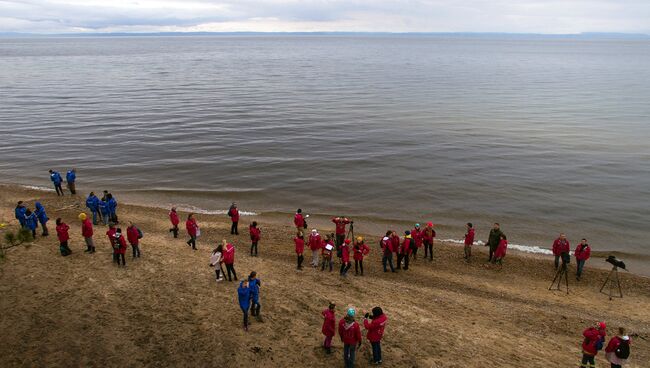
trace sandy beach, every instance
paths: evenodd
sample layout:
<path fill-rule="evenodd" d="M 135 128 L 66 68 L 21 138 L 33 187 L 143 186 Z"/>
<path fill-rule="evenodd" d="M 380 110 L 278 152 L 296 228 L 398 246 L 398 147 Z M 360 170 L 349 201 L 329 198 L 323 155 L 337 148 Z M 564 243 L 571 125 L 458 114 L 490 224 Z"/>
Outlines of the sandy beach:
<path fill-rule="evenodd" d="M 95 227 L 96 254 L 85 254 L 77 215 L 84 210 L 85 197 L 58 197 L 53 193 L 6 185 L 0 187 L 0 222 L 15 230 L 17 223 L 12 212 L 18 199 L 32 208 L 37 199 L 45 205 L 50 219 L 50 237 L 37 237 L 33 244 L 10 249 L 0 264 L 0 353 L 3 367 L 290 367 L 319 367 L 342 366 L 342 345 L 337 336 L 332 356 L 323 353 L 320 314 L 330 300 L 337 304 L 337 321 L 349 304 L 365 311 L 380 305 L 390 319 L 383 342 L 384 367 L 578 367 L 583 330 L 597 320 L 607 321 L 610 336 L 618 326 L 626 326 L 632 335 L 631 368 L 650 367 L 650 279 L 620 271 L 624 298 L 611 300 L 598 292 L 609 271 L 593 265 L 604 261 L 594 258 L 588 262 L 582 281 L 574 281 L 575 263 L 570 266 L 570 293 L 547 290 L 554 274 L 552 260 L 509 253 L 502 269 L 486 268 L 486 250 L 474 246 L 474 260 L 468 264 L 462 259 L 462 249 L 458 245 L 435 243 L 433 262 L 417 259 L 408 271 L 395 274 L 382 272 L 376 234 L 369 234 L 366 239 L 372 250 L 365 262 L 366 276 L 341 279 L 338 274 L 311 270 L 296 271 L 291 217 L 287 217 L 286 226 L 266 223 L 264 217 L 243 217 L 240 236 L 228 236 L 229 220 L 225 215 L 197 215 L 202 233 L 196 252 L 187 248 L 184 230 L 178 240 L 171 237 L 166 210 L 119 203 L 120 221 L 133 221 L 144 231 L 140 259 L 132 260 L 128 249 L 126 268 L 118 268 L 110 261 L 112 252 L 103 226 Z M 223 238 L 233 242 L 237 250 L 235 266 L 241 279 L 254 269 L 263 282 L 261 293 L 263 322 L 253 321 L 248 333 L 243 331 L 234 282 L 216 283 L 208 263 L 211 249 Z M 59 216 L 70 225 L 72 256 L 60 257 L 53 220 Z M 262 226 L 262 237 L 257 258 L 248 257 L 248 224 L 255 219 Z M 366 340 L 357 358 L 357 367 L 369 367 L 370 348 Z M 607 366 L 603 353 L 596 358 L 597 366 Z"/>

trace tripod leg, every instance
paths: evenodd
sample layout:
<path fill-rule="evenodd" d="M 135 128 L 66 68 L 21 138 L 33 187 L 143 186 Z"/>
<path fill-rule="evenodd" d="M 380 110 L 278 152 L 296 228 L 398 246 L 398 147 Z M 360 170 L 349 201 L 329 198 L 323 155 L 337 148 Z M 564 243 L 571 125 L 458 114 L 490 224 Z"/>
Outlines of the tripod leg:
<path fill-rule="evenodd" d="M 612 269 L 608 275 L 605 281 L 601 287 L 600 290 L 601 293 L 605 287 L 610 279 L 611 275 L 613 271 Z"/>
<path fill-rule="evenodd" d="M 620 298 L 623 298 L 622 290 L 621 288 L 620 281 L 618 273 L 618 271 L 616 271 L 616 280 L 618 287 Z"/>
<path fill-rule="evenodd" d="M 566 286 L 566 290 L 567 294 L 569 294 L 569 290 L 568 275 L 568 271 L 566 267 L 564 267 L 564 273 Z"/>
<path fill-rule="evenodd" d="M 556 281 L 560 272 L 560 271 L 559 269 L 556 273 L 554 278 L 548 290 L 551 290 L 555 284 Z"/>

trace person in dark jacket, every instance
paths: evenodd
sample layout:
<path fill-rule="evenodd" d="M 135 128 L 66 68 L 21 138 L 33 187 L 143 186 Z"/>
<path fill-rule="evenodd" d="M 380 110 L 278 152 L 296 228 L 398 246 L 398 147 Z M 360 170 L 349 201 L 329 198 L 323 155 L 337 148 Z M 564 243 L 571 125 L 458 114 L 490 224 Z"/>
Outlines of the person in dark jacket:
<path fill-rule="evenodd" d="M 344 363 L 346 368 L 354 368 L 356 349 L 361 347 L 362 338 L 359 324 L 355 320 L 355 316 L 356 312 L 354 308 L 349 308 L 345 317 L 339 321 L 338 331 L 341 339 L 344 345 Z"/>
<path fill-rule="evenodd" d="M 372 309 L 372 315 L 366 312 L 364 319 L 364 326 L 367 331 L 367 338 L 370 342 L 372 347 L 373 363 L 377 365 L 382 364 L 381 345 L 381 340 L 383 336 L 385 328 L 387 322 L 387 318 L 380 307 L 376 307 Z"/>
<path fill-rule="evenodd" d="M 261 280 L 257 277 L 257 273 L 253 270 L 248 277 L 249 289 L 250 287 L 251 304 L 250 311 L 252 316 L 256 317 L 258 321 L 261 321 L 261 317 L 260 313 L 261 305 L 259 302 L 260 289 L 261 285 Z"/>
<path fill-rule="evenodd" d="M 101 213 L 99 210 L 99 204 L 100 200 L 99 199 L 94 193 L 95 192 L 90 192 L 90 193 L 86 200 L 86 206 L 90 211 L 92 214 L 92 221 L 93 225 L 97 225 L 98 223 L 98 214 L 99 216 L 99 220 L 102 220 Z"/>
<path fill-rule="evenodd" d="M 29 209 L 27 209 L 25 213 L 25 228 L 26 228 L 31 231 L 32 237 L 35 238 L 36 236 L 36 229 L 38 225 L 38 220 L 35 213 L 34 213 Z"/>
<path fill-rule="evenodd" d="M 64 194 L 62 187 L 62 182 L 63 180 L 60 174 L 56 171 L 54 171 L 50 169 L 49 172 L 51 181 L 53 182 L 57 195 L 58 196 L 63 196 Z"/>
<path fill-rule="evenodd" d="M 493 227 L 490 231 L 489 235 L 488 240 L 485 245 L 489 247 L 489 257 L 488 262 L 493 262 L 493 255 L 496 250 L 497 249 L 503 234 L 500 228 L 500 223 L 494 223 Z"/>
<path fill-rule="evenodd" d="M 243 313 L 243 327 L 245 331 L 248 331 L 248 313 L 250 306 L 251 294 L 251 290 L 249 286 L 249 281 L 245 280 L 240 283 L 238 290 L 238 299 L 240 308 Z"/>
<path fill-rule="evenodd" d="M 73 168 L 67 172 L 66 177 L 67 185 L 72 195 L 76 194 L 76 188 L 75 184 L 76 178 L 76 169 Z"/>
<path fill-rule="evenodd" d="M 42 236 L 48 236 L 49 232 L 47 227 L 47 223 L 49 219 L 43 206 L 40 202 L 36 202 L 35 205 L 35 212 L 34 212 L 42 228 Z"/>
<path fill-rule="evenodd" d="M 15 218 L 18 220 L 21 227 L 25 227 L 25 218 L 26 208 L 23 204 L 23 201 L 18 201 L 15 210 Z"/>

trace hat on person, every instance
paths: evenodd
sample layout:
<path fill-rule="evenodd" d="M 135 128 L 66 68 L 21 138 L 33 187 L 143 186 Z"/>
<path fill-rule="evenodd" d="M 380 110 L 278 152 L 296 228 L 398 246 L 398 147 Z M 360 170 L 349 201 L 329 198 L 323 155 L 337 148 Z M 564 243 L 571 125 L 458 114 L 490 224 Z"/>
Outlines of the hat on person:
<path fill-rule="evenodd" d="M 349 308 L 347 311 L 347 316 L 352 317 L 354 317 L 356 313 L 355 309 L 353 308 Z"/>
<path fill-rule="evenodd" d="M 421 224 L 417 223 L 416 222 L 415 227 L 420 227 L 420 225 Z"/>
<path fill-rule="evenodd" d="M 408 230 L 406 230 L 405 233 L 405 235 L 410 235 L 410 231 Z"/>
<path fill-rule="evenodd" d="M 345 239 L 344 243 L 346 244 L 350 244 L 351 242 L 351 240 L 349 239 Z"/>
<path fill-rule="evenodd" d="M 433 225 L 433 223 L 432 222 L 428 222 L 427 225 L 427 226 L 432 227 Z"/>
<path fill-rule="evenodd" d="M 598 326 L 600 330 L 605 330 L 606 328 L 606 323 L 604 322 L 598 322 Z"/>
<path fill-rule="evenodd" d="M 389 240 L 389 238 L 385 236 L 382 240 L 384 241 Z"/>
<path fill-rule="evenodd" d="M 83 221 L 84 220 L 86 220 L 87 216 L 85 213 L 80 213 L 78 217 L 79 219 Z"/>
<path fill-rule="evenodd" d="M 361 242 L 362 240 L 363 242 L 363 237 L 359 236 L 358 238 L 357 236 L 357 241 Z"/>
<path fill-rule="evenodd" d="M 622 335 L 622 339 L 625 341 L 628 341 L 629 340 L 629 336 L 627 335 L 623 336 Z"/>
<path fill-rule="evenodd" d="M 312 233 L 317 233 L 317 229 L 312 229 Z"/>

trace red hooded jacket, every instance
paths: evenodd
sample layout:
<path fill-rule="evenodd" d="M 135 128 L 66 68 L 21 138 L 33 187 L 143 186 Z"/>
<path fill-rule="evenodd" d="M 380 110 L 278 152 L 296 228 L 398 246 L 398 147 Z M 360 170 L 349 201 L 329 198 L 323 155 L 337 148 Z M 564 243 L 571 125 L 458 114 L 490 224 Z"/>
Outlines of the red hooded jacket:
<path fill-rule="evenodd" d="M 424 238 L 424 233 L 423 231 L 416 228 L 415 227 L 412 231 L 411 229 L 411 235 L 414 241 L 415 241 L 415 245 L 419 248 L 422 247 Z"/>
<path fill-rule="evenodd" d="M 69 227 L 68 225 L 62 222 L 60 225 L 56 226 L 56 228 L 57 236 L 60 242 L 65 242 L 69 240 L 69 232 L 68 234 Z"/>
<path fill-rule="evenodd" d="M 388 255 L 393 253 L 394 251 L 393 252 L 392 242 L 390 238 L 386 240 L 383 240 L 382 238 L 381 245 L 384 255 Z"/>
<path fill-rule="evenodd" d="M 347 345 L 356 345 L 360 343 L 362 339 L 360 328 L 360 326 L 355 320 L 350 323 L 346 322 L 345 318 L 342 318 L 339 322 L 339 326 L 338 331 L 340 336 L 343 343 Z"/>
<path fill-rule="evenodd" d="M 367 331 L 367 339 L 371 342 L 378 342 L 382 339 L 384 332 L 385 326 L 387 322 L 387 318 L 385 314 L 383 314 L 378 317 L 371 320 L 364 319 L 364 326 Z"/>
<path fill-rule="evenodd" d="M 229 210 L 229 215 L 231 218 L 232 222 L 238 222 L 240 217 L 240 215 L 239 210 L 235 207 Z"/>
<path fill-rule="evenodd" d="M 469 246 L 473 245 L 475 234 L 475 232 L 473 228 L 470 228 L 466 234 L 465 233 L 465 237 L 464 244 L 468 246 Z"/>
<path fill-rule="evenodd" d="M 119 248 L 117 249 L 114 248 L 114 253 L 117 254 L 125 254 L 127 247 L 127 245 L 125 237 L 122 235 L 118 238 L 114 236 L 114 242 L 118 242 L 119 244 Z"/>
<path fill-rule="evenodd" d="M 610 339 L 610 340 L 605 349 L 605 353 L 609 353 L 613 352 L 618 348 L 622 341 L 622 338 L 618 337 L 619 336 L 615 336 Z M 630 346 L 631 346 L 631 339 L 627 341 Z"/>
<path fill-rule="evenodd" d="M 405 255 L 410 255 L 412 252 L 411 246 L 411 242 L 413 242 L 413 239 L 411 238 L 405 238 L 403 242 L 400 250 L 400 254 Z"/>
<path fill-rule="evenodd" d="M 577 260 L 586 260 L 590 258 L 590 256 L 591 248 L 586 243 L 584 246 L 580 243 L 576 248 L 575 252 L 575 256 Z"/>
<path fill-rule="evenodd" d="M 138 240 L 139 234 L 138 229 L 134 226 L 132 226 L 127 228 L 127 238 L 130 244 L 133 245 L 138 245 L 139 243 L 139 238 Z"/>
<path fill-rule="evenodd" d="M 400 249 L 400 240 L 399 236 L 391 236 L 390 239 L 392 247 L 392 251 L 395 253 L 398 253 Z"/>
<path fill-rule="evenodd" d="M 328 309 L 326 309 L 321 313 L 324 318 L 322 329 L 322 333 L 326 336 L 333 337 L 335 334 L 336 325 L 335 316 L 335 312 Z"/>
<path fill-rule="evenodd" d="M 186 222 L 186 229 L 188 233 L 191 237 L 196 237 L 198 228 L 198 223 L 197 225 L 196 219 L 188 219 Z"/>
<path fill-rule="evenodd" d="M 260 229 L 255 227 L 249 226 L 249 230 L 250 236 L 252 242 L 257 242 L 260 240 L 261 236 L 261 231 Z"/>
<path fill-rule="evenodd" d="M 341 262 L 344 263 L 349 263 L 350 261 L 350 245 L 348 244 L 342 244 L 341 247 Z"/>
<path fill-rule="evenodd" d="M 93 235 L 93 227 L 92 222 L 88 219 L 87 219 L 82 222 L 81 231 L 83 237 L 86 238 L 91 238 Z"/>
<path fill-rule="evenodd" d="M 354 252 L 353 259 L 358 261 L 359 260 L 363 260 L 364 256 L 365 256 L 370 253 L 370 248 L 364 243 L 358 244 L 358 243 L 354 245 L 353 250 Z"/>
<path fill-rule="evenodd" d="M 295 246 L 295 250 L 296 254 L 302 254 L 304 251 L 304 246 L 305 244 L 304 239 L 297 237 L 295 237 L 294 240 Z"/>
<path fill-rule="evenodd" d="M 336 232 L 335 230 L 336 235 L 345 235 L 346 231 L 346 225 L 350 223 L 350 221 L 346 218 L 339 218 L 337 221 L 337 218 L 332 218 L 332 222 L 336 224 Z"/>
<path fill-rule="evenodd" d="M 315 234 L 317 235 L 310 234 L 308 242 L 309 248 L 313 251 L 320 249 L 322 246 L 322 242 L 320 234 Z"/>
<path fill-rule="evenodd" d="M 223 262 L 228 265 L 230 265 L 234 264 L 235 256 L 235 248 L 231 243 L 227 243 L 226 247 L 223 250 Z"/>
<path fill-rule="evenodd" d="M 294 218 L 294 225 L 298 228 L 304 228 L 304 222 L 305 224 L 304 217 L 301 215 L 303 214 L 296 213 L 295 217 Z"/>
<path fill-rule="evenodd" d="M 570 245 L 568 240 L 563 241 L 559 238 L 554 241 L 552 248 L 553 255 L 558 256 L 559 256 L 563 253 L 569 253 L 570 251 Z"/>
<path fill-rule="evenodd" d="M 597 355 L 597 351 L 596 346 L 600 340 L 605 338 L 606 334 L 605 330 L 600 330 L 594 327 L 588 327 L 583 333 L 584 338 L 582 345 L 583 352 L 593 356 Z"/>
<path fill-rule="evenodd" d="M 433 239 L 435 238 L 436 234 L 435 230 L 431 227 L 429 227 L 427 226 L 422 232 L 422 234 L 423 240 L 427 241 L 429 243 L 433 243 Z"/>
<path fill-rule="evenodd" d="M 116 228 L 109 228 L 106 233 L 106 234 L 109 239 L 111 246 L 113 246 L 115 240 Z"/>
<path fill-rule="evenodd" d="M 505 239 L 501 239 L 495 252 L 494 255 L 495 258 L 498 259 L 505 257 L 507 249 L 508 242 Z"/>
<path fill-rule="evenodd" d="M 178 226 L 178 225 L 180 222 L 178 215 L 176 211 L 170 211 L 169 213 L 169 217 L 171 222 L 173 226 Z"/>

